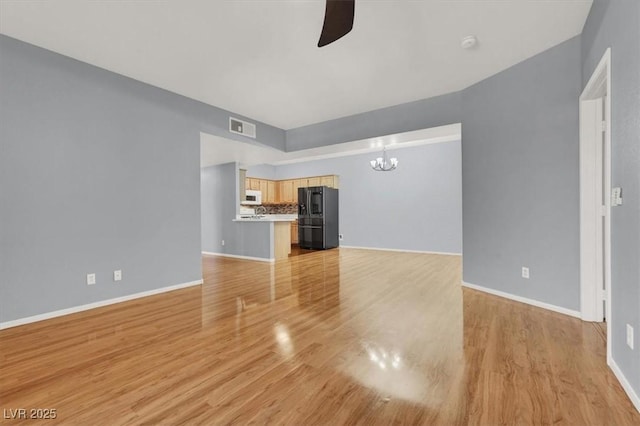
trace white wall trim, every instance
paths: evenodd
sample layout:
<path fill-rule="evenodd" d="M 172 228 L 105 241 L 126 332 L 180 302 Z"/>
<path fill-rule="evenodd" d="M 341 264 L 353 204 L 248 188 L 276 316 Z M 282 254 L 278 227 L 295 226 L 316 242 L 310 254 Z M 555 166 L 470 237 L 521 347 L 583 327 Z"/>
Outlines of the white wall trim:
<path fill-rule="evenodd" d="M 0 323 L 0 330 L 54 318 L 75 313 L 119 303 L 172 291 L 202 284 L 204 280 L 198 280 L 160 288 L 133 294 L 115 298 L 99 301 L 88 304 L 78 306 L 50 312 L 36 315 L 6 322 Z"/>
<path fill-rule="evenodd" d="M 275 258 L 265 258 L 246 256 L 238 255 L 223 253 L 219 253 L 202 251 L 202 254 L 205 255 L 213 256 L 226 257 L 239 259 L 256 261 L 267 262 L 275 262 Z"/>
<path fill-rule="evenodd" d="M 357 249 L 370 250 L 383 251 L 398 252 L 413 253 L 428 254 L 443 255 L 460 256 L 463 254 L 459 253 L 444 252 L 428 251 L 408 250 L 402 249 L 380 248 L 369 247 L 353 246 L 348 246 L 340 245 L 339 248 L 344 249 Z"/>
<path fill-rule="evenodd" d="M 569 309 L 527 298 L 496 290 L 462 281 L 462 286 L 497 296 L 545 309 L 578 318 L 581 316 L 579 311 Z"/>
<path fill-rule="evenodd" d="M 609 71 L 611 59 L 611 49 L 609 46 L 605 51 L 598 64 L 594 70 L 589 80 L 585 86 L 579 100 L 588 99 L 590 93 L 598 89 L 598 87 L 602 85 L 605 76 L 608 74 L 610 75 Z"/>
<path fill-rule="evenodd" d="M 447 125 L 439 126 L 394 134 L 381 136 L 319 147 L 287 152 L 279 158 L 266 163 L 275 166 L 320 160 L 376 152 L 380 152 L 380 143 L 389 150 L 400 149 L 437 143 L 461 141 L 462 123 L 454 123 Z"/>
<path fill-rule="evenodd" d="M 607 359 L 609 363 L 612 358 L 612 344 L 613 336 L 611 332 L 612 305 L 611 278 L 611 130 L 612 125 L 611 114 L 611 81 L 611 48 L 607 48 L 584 88 L 579 99 L 580 119 L 580 294 L 582 319 L 590 321 L 602 321 L 602 299 L 605 299 L 607 322 Z M 592 277 L 594 273 L 592 265 L 598 262 L 597 256 L 601 255 L 598 245 L 602 235 L 594 235 L 592 223 L 601 217 L 593 195 L 589 193 L 595 179 L 589 165 L 595 161 L 594 149 L 590 144 L 593 139 L 590 135 L 589 122 L 584 115 L 589 108 L 589 100 L 604 97 L 605 101 L 604 115 L 607 124 L 604 141 L 604 197 L 605 201 L 604 246 L 604 277 L 605 289 L 603 293 L 598 284 Z M 596 270 L 596 276 L 603 271 Z"/>
<path fill-rule="evenodd" d="M 640 412 L 640 396 L 637 394 L 635 392 L 631 385 L 615 361 L 612 359 L 607 363 L 620 383 L 626 393 L 637 410 Z"/>

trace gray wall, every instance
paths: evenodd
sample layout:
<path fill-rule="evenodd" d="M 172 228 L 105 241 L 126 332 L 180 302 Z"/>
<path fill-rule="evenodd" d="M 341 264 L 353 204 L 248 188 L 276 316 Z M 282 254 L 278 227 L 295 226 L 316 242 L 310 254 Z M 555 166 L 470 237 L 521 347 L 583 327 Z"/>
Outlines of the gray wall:
<path fill-rule="evenodd" d="M 246 118 L 136 81 L 28 44 L 0 34 L 0 273 L 0 323 L 30 316 L 200 279 L 200 177 L 199 160 L 200 130 L 240 141 L 246 138 L 227 132 L 229 115 Z M 284 150 L 284 131 L 257 121 L 257 142 Z M 123 269 L 123 281 L 116 285 L 111 278 L 114 269 Z M 96 286 L 86 286 L 86 273 L 96 273 L 98 282 Z"/>
<path fill-rule="evenodd" d="M 68 68 L 81 75 L 89 73 L 100 75 L 102 79 L 107 79 L 120 82 L 117 84 L 135 86 L 134 93 L 142 93 L 149 103 L 158 104 L 164 108 L 168 108 L 180 115 L 193 120 L 196 130 L 238 141 L 268 146 L 285 151 L 285 131 L 276 127 L 255 120 L 247 116 L 219 108 L 161 89 L 140 82 L 52 52 L 31 45 L 4 35 L 0 34 L 3 59 L 6 63 L 5 54 L 9 56 L 9 51 L 26 55 L 38 55 L 45 56 L 51 61 L 66 62 Z M 230 116 L 245 120 L 256 124 L 256 138 L 248 138 L 228 131 L 228 121 Z"/>
<path fill-rule="evenodd" d="M 221 165 L 201 169 L 201 247 L 202 251 L 254 257 L 269 259 L 273 258 L 273 224 L 265 222 L 233 222 L 236 216 L 236 207 L 238 203 L 238 163 L 228 163 Z M 222 246 L 222 240 L 226 242 Z"/>
<path fill-rule="evenodd" d="M 399 166 L 394 172 L 375 172 L 368 163 L 380 153 L 365 154 L 286 165 L 276 167 L 277 179 L 284 179 L 318 175 L 337 174 L 340 178 L 340 232 L 345 236 L 340 245 L 379 248 L 461 253 L 462 235 L 461 159 L 460 142 L 454 141 L 388 151 L 390 156 L 398 157 Z"/>
<path fill-rule="evenodd" d="M 576 37 L 458 93 L 369 112 L 287 131 L 287 150 L 294 150 L 461 121 L 463 126 L 462 157 L 464 279 L 469 282 L 571 309 L 579 310 L 578 137 L 578 114 L 577 99 L 580 93 L 580 37 Z M 364 245 L 377 244 L 387 247 L 402 244 L 386 236 L 384 241 L 368 242 Z M 531 277 L 527 282 L 521 278 L 521 266 L 530 267 Z M 344 245 L 360 245 L 350 242 L 346 232 Z M 402 221 L 389 216 L 393 225 Z"/>
<path fill-rule="evenodd" d="M 463 247 L 464 281 L 579 311 L 579 228 L 578 97 L 580 93 L 580 38 L 576 37 L 463 90 L 463 150 Z M 530 280 L 521 279 L 522 266 L 530 267 Z"/>
<path fill-rule="evenodd" d="M 224 165 L 212 166 L 201 169 L 201 178 L 200 182 L 201 192 L 201 239 L 202 251 L 215 252 L 221 252 L 222 248 L 221 242 L 224 238 L 223 234 L 224 228 L 235 215 L 235 210 L 229 209 L 235 205 L 233 201 L 235 194 L 233 190 L 234 186 L 232 178 L 235 174 L 235 163 L 231 163 Z"/>
<path fill-rule="evenodd" d="M 265 164 L 260 165 L 254 165 L 246 168 L 247 172 L 247 177 L 259 178 L 272 180 L 275 179 L 276 173 L 276 167 L 271 165 Z"/>
<path fill-rule="evenodd" d="M 612 68 L 611 96 L 612 177 L 612 186 L 623 187 L 624 205 L 612 209 L 612 316 L 611 320 L 613 357 L 635 390 L 636 394 L 640 394 L 640 357 L 639 353 L 640 327 L 640 2 L 633 0 L 624 0 L 611 1 L 599 0 L 594 2 L 592 9 L 584 28 L 582 47 L 582 81 L 584 87 L 607 48 L 611 47 Z M 636 343 L 634 351 L 626 346 L 626 323 L 634 326 Z"/>
<path fill-rule="evenodd" d="M 350 116 L 289 130 L 286 131 L 286 151 L 293 151 L 346 142 L 444 125 L 460 122 L 460 93 L 458 92 L 399 105 Z"/>
<path fill-rule="evenodd" d="M 466 281 L 571 309 L 579 309 L 578 146 L 578 117 L 577 98 L 580 93 L 581 70 L 580 65 L 581 44 L 579 36 L 561 44 L 460 92 L 365 113 L 287 131 L 286 148 L 290 151 L 456 122 L 463 122 L 462 152 L 464 223 L 464 276 Z M 531 280 L 522 281 L 521 266 L 528 266 L 531 270 Z"/>
<path fill-rule="evenodd" d="M 126 78 L 2 36 L 0 40 L 0 184 L 0 256 L 2 260 L 0 318 L 2 322 L 158 288 L 201 279 L 199 236 L 199 130 L 197 124 L 180 109 L 163 102 L 164 93 Z M 114 269 L 123 269 L 123 281 L 116 284 L 111 280 Z M 86 284 L 86 273 L 97 273 L 97 284 L 91 287 Z"/>

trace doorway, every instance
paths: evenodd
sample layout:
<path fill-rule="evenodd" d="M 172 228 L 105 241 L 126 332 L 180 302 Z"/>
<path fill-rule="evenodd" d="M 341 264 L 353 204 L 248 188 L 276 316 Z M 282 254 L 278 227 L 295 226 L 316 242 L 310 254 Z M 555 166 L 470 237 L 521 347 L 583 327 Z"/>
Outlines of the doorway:
<path fill-rule="evenodd" d="M 611 79 L 610 66 L 612 57 L 608 48 L 579 98 L 580 120 L 580 258 L 581 314 L 583 320 L 601 322 L 611 318 L 611 293 L 610 289 L 611 273 L 611 222 L 610 217 L 611 201 L 611 136 L 610 131 Z M 607 361 L 611 356 L 611 339 L 607 337 Z M 607 321 L 607 336 L 611 336 L 610 321 Z"/>

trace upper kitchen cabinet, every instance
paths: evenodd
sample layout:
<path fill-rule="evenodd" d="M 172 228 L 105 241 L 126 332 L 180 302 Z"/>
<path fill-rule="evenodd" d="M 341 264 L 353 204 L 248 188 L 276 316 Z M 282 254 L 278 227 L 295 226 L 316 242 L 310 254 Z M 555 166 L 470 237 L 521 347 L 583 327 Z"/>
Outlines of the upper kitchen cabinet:
<path fill-rule="evenodd" d="M 268 181 L 263 179 L 259 179 L 259 190 L 261 191 L 262 195 L 263 203 L 268 201 Z"/>
<path fill-rule="evenodd" d="M 260 179 L 254 178 L 246 178 L 245 184 L 246 188 L 246 190 L 260 190 Z"/>
<path fill-rule="evenodd" d="M 332 188 L 338 188 L 338 176 L 336 175 L 331 175 L 327 176 L 321 176 L 320 178 L 321 182 L 321 186 L 326 186 Z"/>
<path fill-rule="evenodd" d="M 324 176 L 309 177 L 301 178 L 290 181 L 282 181 L 285 182 L 293 182 L 293 202 L 297 202 L 297 197 L 298 189 L 300 188 L 318 186 L 326 186 L 332 188 L 338 188 L 339 177 L 336 175 L 328 175 Z"/>
<path fill-rule="evenodd" d="M 277 195 L 276 182 L 271 180 L 255 178 L 245 178 L 245 190 L 252 190 L 261 191 L 262 195 L 262 200 L 263 204 L 272 204 L 277 202 Z"/>
<path fill-rule="evenodd" d="M 294 180 L 285 180 L 283 181 L 279 181 L 280 189 L 280 197 L 279 201 L 285 203 L 293 203 L 297 201 L 297 189 L 294 197 Z"/>
<path fill-rule="evenodd" d="M 298 190 L 301 186 L 305 186 L 303 185 L 301 185 L 301 179 L 296 179 L 292 181 L 293 183 L 293 201 L 294 203 L 298 203 Z"/>
<path fill-rule="evenodd" d="M 338 175 L 326 175 L 322 176 L 310 177 L 298 179 L 299 187 L 325 186 L 332 188 L 338 188 Z"/>
<path fill-rule="evenodd" d="M 266 199 L 266 203 L 276 203 L 277 201 L 276 185 L 274 181 L 268 180 L 270 181 L 266 181 L 267 183 Z"/>
<path fill-rule="evenodd" d="M 306 186 L 310 187 L 321 186 L 321 177 L 310 177 L 308 178 L 307 179 L 307 184 Z"/>
<path fill-rule="evenodd" d="M 256 178 L 245 178 L 245 184 L 246 190 L 254 190 L 261 191 L 263 204 L 298 203 L 298 190 L 300 187 L 319 186 L 325 186 L 333 188 L 338 188 L 338 176 L 334 175 L 321 176 L 275 181 Z"/>

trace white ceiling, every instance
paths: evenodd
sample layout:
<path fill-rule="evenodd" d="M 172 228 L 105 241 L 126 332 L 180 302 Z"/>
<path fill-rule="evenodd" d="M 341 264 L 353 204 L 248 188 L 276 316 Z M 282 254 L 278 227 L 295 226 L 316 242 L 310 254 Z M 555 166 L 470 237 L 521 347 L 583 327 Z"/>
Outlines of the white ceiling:
<path fill-rule="evenodd" d="M 354 30 L 342 39 L 324 48 L 316 48 L 324 13 L 324 0 L 148 0 L 144 1 L 28 0 L 0 0 L 0 32 L 13 37 L 183 95 L 286 129 L 460 90 L 578 34 L 582 31 L 592 0 L 357 0 Z M 470 34 L 476 35 L 480 43 L 473 51 L 460 49 L 460 38 Z"/>
<path fill-rule="evenodd" d="M 461 123 L 454 124 L 361 140 L 290 152 L 285 152 L 257 144 L 245 143 L 201 132 L 201 167 L 205 167 L 232 162 L 236 162 L 245 167 L 261 164 L 279 165 L 372 152 L 379 153 L 384 146 L 388 150 L 392 150 L 434 143 L 461 140 Z"/>

